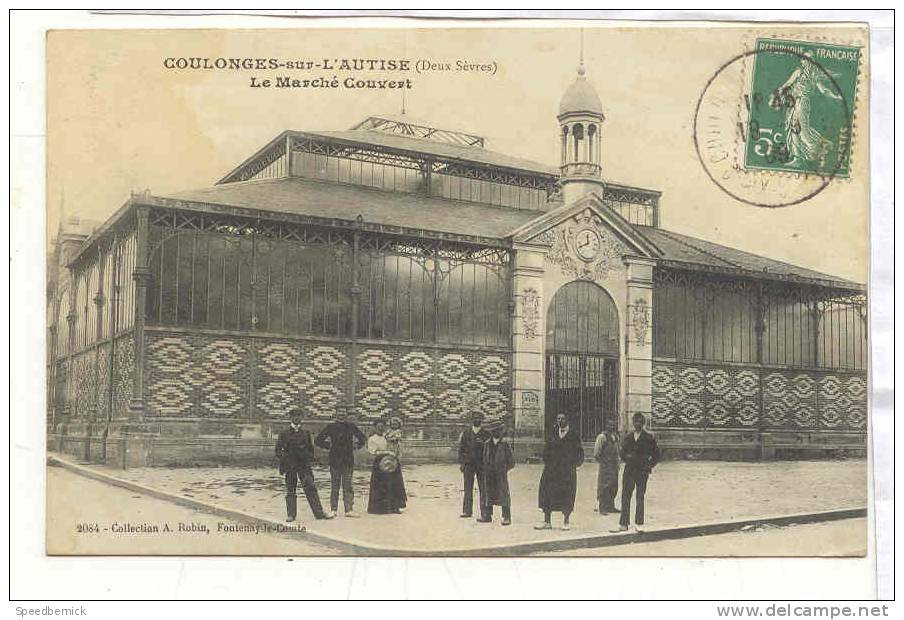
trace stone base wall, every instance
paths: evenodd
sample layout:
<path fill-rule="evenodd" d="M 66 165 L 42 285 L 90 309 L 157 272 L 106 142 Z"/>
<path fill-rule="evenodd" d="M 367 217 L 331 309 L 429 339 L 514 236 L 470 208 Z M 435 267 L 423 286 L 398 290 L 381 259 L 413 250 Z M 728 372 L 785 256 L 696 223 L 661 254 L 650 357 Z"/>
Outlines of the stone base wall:
<path fill-rule="evenodd" d="M 105 439 L 101 429 L 70 428 L 48 435 L 48 450 L 65 454 L 80 462 L 104 463 L 112 467 L 275 466 L 274 453 L 276 435 L 284 425 L 240 425 L 216 428 L 200 421 L 195 423 L 165 424 L 139 424 L 126 428 L 113 428 Z M 866 436 L 861 433 L 827 433 L 666 429 L 657 429 L 655 433 L 665 459 L 720 460 L 738 461 L 835 458 L 866 458 Z M 404 458 L 407 463 L 456 463 L 460 425 L 446 425 L 438 427 L 405 427 Z M 511 440 L 518 463 L 542 462 L 543 439 L 533 436 L 519 436 Z M 371 460 L 363 449 L 357 453 L 357 467 L 368 468 Z M 584 444 L 587 465 L 593 467 L 592 444 Z M 307 423 L 307 427 L 314 435 L 322 428 L 322 423 Z M 318 462 L 326 464 L 326 452 L 318 449 Z M 220 431 L 212 435 L 206 431 Z"/>
<path fill-rule="evenodd" d="M 277 435 L 288 424 L 282 421 L 251 424 L 201 420 L 169 421 L 152 420 L 143 422 L 125 423 L 112 426 L 105 441 L 101 429 L 91 429 L 83 425 L 61 425 L 48 436 L 48 450 L 65 454 L 81 462 L 105 463 L 114 467 L 141 467 L 250 466 L 263 467 L 276 465 L 274 452 Z M 457 447 L 463 424 L 447 424 L 429 425 L 407 424 L 404 429 L 403 458 L 410 463 L 456 463 L 458 458 Z M 363 447 L 355 454 L 359 467 L 370 467 L 370 457 Z M 308 421 L 303 424 L 314 436 L 326 425 L 325 421 Z M 317 449 L 317 461 L 325 465 L 327 461 L 327 451 Z M 372 429 L 367 422 L 357 422 L 363 433 L 369 435 Z"/>

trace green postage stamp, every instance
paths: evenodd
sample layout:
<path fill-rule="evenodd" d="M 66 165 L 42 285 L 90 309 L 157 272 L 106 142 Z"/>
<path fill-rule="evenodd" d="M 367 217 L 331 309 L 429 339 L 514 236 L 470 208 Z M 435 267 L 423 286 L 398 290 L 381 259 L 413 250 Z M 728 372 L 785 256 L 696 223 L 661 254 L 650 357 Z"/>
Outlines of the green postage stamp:
<path fill-rule="evenodd" d="M 744 136 L 744 161 L 746 169 L 767 170 L 844 178 L 849 175 L 855 100 L 861 51 L 859 47 L 791 40 L 757 39 L 750 90 L 744 97 L 749 119 Z"/>

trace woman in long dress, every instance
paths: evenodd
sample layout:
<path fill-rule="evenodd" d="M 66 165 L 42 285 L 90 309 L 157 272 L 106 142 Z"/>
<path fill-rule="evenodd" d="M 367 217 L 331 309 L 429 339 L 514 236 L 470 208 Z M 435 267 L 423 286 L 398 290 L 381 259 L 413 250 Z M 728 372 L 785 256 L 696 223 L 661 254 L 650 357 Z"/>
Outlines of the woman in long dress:
<path fill-rule="evenodd" d="M 407 500 L 402 476 L 400 459 L 401 451 L 401 421 L 394 417 L 390 424 L 391 428 L 387 432 L 384 420 L 378 420 L 375 424 L 375 432 L 368 440 L 367 446 L 368 452 L 374 456 L 369 493 L 368 514 L 388 514 L 399 513 L 405 508 Z"/>

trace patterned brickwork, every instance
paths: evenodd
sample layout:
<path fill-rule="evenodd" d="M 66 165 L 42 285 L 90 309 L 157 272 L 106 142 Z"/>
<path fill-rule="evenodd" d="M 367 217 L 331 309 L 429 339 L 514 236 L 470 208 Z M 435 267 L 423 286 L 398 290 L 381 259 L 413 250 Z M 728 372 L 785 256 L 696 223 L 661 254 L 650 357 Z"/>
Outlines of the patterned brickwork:
<path fill-rule="evenodd" d="M 440 390 L 438 395 L 437 412 L 440 417 L 456 421 L 466 416 L 470 408 L 476 406 L 486 417 L 497 418 L 505 415 L 509 407 L 509 396 L 511 392 L 509 359 L 500 354 L 467 352 L 462 354 L 446 353 L 438 356 L 438 375 Z"/>
<path fill-rule="evenodd" d="M 816 396 L 816 380 L 811 373 L 786 371 L 763 371 L 762 378 L 764 426 L 779 428 L 815 428 L 817 407 Z"/>
<path fill-rule="evenodd" d="M 758 401 L 759 377 L 756 371 L 744 368 L 695 366 L 682 364 L 663 364 L 655 363 L 653 375 L 653 420 L 657 426 L 706 427 L 755 427 L 759 421 L 759 408 Z"/>
<path fill-rule="evenodd" d="M 133 391 L 133 379 L 135 371 L 135 352 L 133 334 L 124 334 L 115 340 L 114 358 L 113 395 L 114 416 L 123 417 L 127 414 Z"/>
<path fill-rule="evenodd" d="M 799 430 L 849 430 L 866 431 L 867 391 L 865 373 L 849 373 L 828 371 L 792 370 L 751 367 L 698 365 L 668 362 L 654 362 L 652 382 L 652 416 L 654 425 L 663 428 L 757 428 Z"/>
<path fill-rule="evenodd" d="M 97 374 L 95 399 L 97 404 L 97 413 L 99 417 L 104 418 L 108 415 L 109 410 L 110 366 L 110 347 L 109 343 L 101 343 L 96 350 Z"/>
<path fill-rule="evenodd" d="M 375 418 L 391 415 L 400 415 L 408 420 L 425 418 L 434 408 L 434 390 L 435 356 L 426 351 L 401 348 L 376 348 L 370 347 L 361 351 L 357 359 L 358 381 L 357 405 L 362 417 Z"/>
<path fill-rule="evenodd" d="M 358 356 L 358 383 L 357 404 L 362 417 L 373 418 L 390 415 L 398 415 L 408 420 L 436 419 L 452 421 L 463 419 L 472 409 L 479 408 L 489 419 L 506 415 L 509 405 L 510 383 L 508 356 L 493 352 L 451 351 L 394 347 L 367 347 Z"/>
<path fill-rule="evenodd" d="M 255 404 L 259 417 L 285 416 L 292 407 L 303 406 L 309 414 L 316 418 L 330 418 L 338 404 L 348 404 L 349 368 L 348 354 L 344 347 L 328 344 L 288 341 L 266 341 L 256 341 Z"/>
<path fill-rule="evenodd" d="M 350 344 L 253 337 L 222 337 L 156 332 L 147 332 L 146 401 L 149 414 L 158 416 L 262 419 L 284 417 L 292 407 L 301 406 L 315 419 L 329 419 L 339 404 L 350 405 L 353 377 L 356 382 L 356 414 L 365 419 L 396 415 L 410 421 L 458 421 L 476 407 L 489 417 L 498 417 L 508 413 L 511 387 L 509 354 L 490 351 L 454 351 L 424 347 L 359 345 L 355 360 Z"/>
<path fill-rule="evenodd" d="M 73 356 L 71 363 L 71 415 L 77 418 L 88 418 L 94 411 L 97 395 L 96 370 L 95 365 L 96 353 L 95 349 L 89 349 Z"/>
<path fill-rule="evenodd" d="M 146 338 L 146 404 L 151 415 L 182 417 L 193 416 L 223 418 L 248 416 L 248 390 L 250 375 L 249 342 L 246 338 L 210 337 L 199 335 L 149 333 Z"/>
<path fill-rule="evenodd" d="M 826 374 L 819 379 L 817 390 L 817 397 L 820 407 L 820 426 L 827 429 L 838 429 L 867 430 L 867 384 L 865 376 L 852 374 L 848 375 L 838 375 Z"/>

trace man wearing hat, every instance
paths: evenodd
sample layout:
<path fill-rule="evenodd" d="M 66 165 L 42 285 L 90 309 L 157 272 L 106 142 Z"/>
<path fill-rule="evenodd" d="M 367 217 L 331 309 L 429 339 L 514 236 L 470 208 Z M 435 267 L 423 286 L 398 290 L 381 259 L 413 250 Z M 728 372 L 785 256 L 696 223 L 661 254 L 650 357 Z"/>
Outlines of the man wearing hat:
<path fill-rule="evenodd" d="M 461 518 L 471 517 L 473 513 L 473 488 L 476 477 L 478 486 L 480 506 L 484 504 L 484 487 L 483 480 L 479 474 L 482 465 L 484 444 L 489 438 L 487 431 L 482 428 L 483 416 L 479 411 L 474 411 L 471 416 L 471 425 L 460 434 L 458 454 L 460 466 L 460 470 L 463 474 L 464 494 Z"/>
<path fill-rule="evenodd" d="M 481 517 L 477 520 L 482 523 L 492 522 L 493 506 L 497 505 L 502 506 L 503 526 L 511 525 L 511 501 L 508 477 L 508 473 L 515 465 L 513 452 L 510 445 L 504 439 L 505 426 L 502 420 L 495 420 L 488 423 L 484 428 L 490 437 L 484 444 L 480 474 L 483 480 L 483 500 L 481 504 Z"/>
<path fill-rule="evenodd" d="M 275 451 L 279 464 L 279 472 L 285 475 L 286 487 L 286 496 L 287 522 L 293 522 L 297 515 L 297 485 L 299 480 L 315 519 L 325 519 L 330 518 L 324 513 L 314 480 L 310 464 L 314 456 L 314 449 L 310 433 L 301 427 L 303 412 L 296 408 L 289 412 L 290 426 L 278 434 Z"/>

